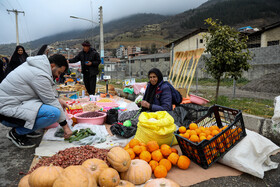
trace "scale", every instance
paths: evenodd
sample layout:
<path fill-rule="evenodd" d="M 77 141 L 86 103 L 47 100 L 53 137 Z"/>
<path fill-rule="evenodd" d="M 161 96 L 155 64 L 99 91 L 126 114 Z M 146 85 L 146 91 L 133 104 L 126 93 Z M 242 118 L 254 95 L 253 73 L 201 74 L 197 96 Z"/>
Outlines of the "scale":
<path fill-rule="evenodd" d="M 110 79 L 111 81 L 111 76 L 109 75 L 104 75 L 103 78 L 104 82 L 105 80 L 106 86 L 106 97 L 110 98 L 110 96 L 108 88 L 108 83 Z"/>

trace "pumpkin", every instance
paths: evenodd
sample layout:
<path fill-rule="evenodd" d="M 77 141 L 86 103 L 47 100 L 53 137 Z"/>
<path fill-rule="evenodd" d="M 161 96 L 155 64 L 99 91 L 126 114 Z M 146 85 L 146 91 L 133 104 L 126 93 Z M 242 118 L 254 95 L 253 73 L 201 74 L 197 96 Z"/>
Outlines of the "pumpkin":
<path fill-rule="evenodd" d="M 120 175 L 122 180 L 127 180 L 130 182 L 131 182 L 136 185 L 145 183 L 147 181 L 151 178 L 152 172 L 152 170 L 150 166 L 146 161 L 139 159 L 135 159 L 133 160 L 132 160 L 129 168 L 126 172 L 122 172 Z"/>
<path fill-rule="evenodd" d="M 64 169 L 64 170 L 61 174 L 55 181 L 53 185 L 53 187 L 68 187 L 72 186 L 87 187 L 97 187 L 97 184 L 94 177 L 92 177 L 92 175 L 86 167 L 80 165 L 76 165 L 74 166 L 70 166 Z"/>
<path fill-rule="evenodd" d="M 158 178 L 160 179 L 155 179 L 150 181 L 146 184 L 145 185 L 144 187 L 180 187 L 180 185 L 173 181 L 169 179 L 163 178 Z"/>
<path fill-rule="evenodd" d="M 119 172 L 123 172 L 127 171 L 129 167 L 131 162 L 131 158 L 128 152 L 122 148 L 120 147 L 114 147 L 109 151 L 107 155 L 107 159 L 113 168 L 115 169 Z"/>
<path fill-rule="evenodd" d="M 83 162 L 82 166 L 86 167 L 90 172 L 96 180 L 96 182 L 98 182 L 99 176 L 102 171 L 107 168 L 109 168 L 107 164 L 103 160 L 94 158 L 93 159 L 89 159 Z"/>
<path fill-rule="evenodd" d="M 22 178 L 21 179 L 19 182 L 18 187 L 30 187 L 28 180 L 30 175 L 31 174 L 27 175 L 26 175 Z"/>
<path fill-rule="evenodd" d="M 63 171 L 63 168 L 58 166 L 42 166 L 38 168 L 31 173 L 28 180 L 30 187 L 38 187 L 36 186 L 45 187 L 52 187 L 54 182 L 59 176 Z"/>
<path fill-rule="evenodd" d="M 154 171 L 154 176 L 157 178 L 163 178 L 167 176 L 167 172 L 168 172 L 165 166 L 161 165 L 160 165 L 156 167 Z"/>
<path fill-rule="evenodd" d="M 120 180 L 119 185 L 116 187 L 134 187 L 136 186 L 132 183 L 128 181 L 124 180 Z"/>
<path fill-rule="evenodd" d="M 101 173 L 99 177 L 99 186 L 102 187 L 114 187 L 118 185 L 120 181 L 120 177 L 118 172 L 116 172 L 118 171 L 112 168 L 106 168 L 108 169 L 104 169 Z"/>

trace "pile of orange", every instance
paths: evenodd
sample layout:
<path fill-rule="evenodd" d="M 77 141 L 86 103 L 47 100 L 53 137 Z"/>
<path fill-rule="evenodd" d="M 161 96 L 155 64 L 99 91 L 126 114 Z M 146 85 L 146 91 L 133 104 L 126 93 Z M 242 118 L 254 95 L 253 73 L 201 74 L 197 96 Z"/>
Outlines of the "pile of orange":
<path fill-rule="evenodd" d="M 124 148 L 129 154 L 132 160 L 133 159 L 140 159 L 144 160 L 149 163 L 153 172 L 155 177 L 157 178 L 161 178 L 166 177 L 168 172 L 172 167 L 172 165 L 179 167 L 181 169 L 186 169 L 189 167 L 190 163 L 190 159 L 186 156 L 183 155 L 179 156 L 178 153 L 177 149 L 173 148 L 166 144 L 162 144 L 160 147 L 156 141 L 151 141 L 146 144 L 141 142 L 140 141 L 136 139 L 132 139 Z"/>
<path fill-rule="evenodd" d="M 221 153 L 225 152 L 226 148 L 230 148 L 240 137 L 240 133 L 242 132 L 242 128 L 241 127 L 237 127 L 232 129 L 225 130 L 228 126 L 226 125 L 221 128 L 215 125 L 208 127 L 199 126 L 195 123 L 191 123 L 188 129 L 185 128 L 187 127 L 181 126 L 179 129 L 179 135 L 195 143 L 198 143 L 204 140 L 213 140 L 214 137 L 218 135 L 222 134 L 221 136 L 211 143 L 206 146 L 203 150 L 207 160 L 207 163 L 210 164 L 213 160 L 216 157 L 220 155 L 220 153 Z M 187 152 L 190 153 L 191 157 L 195 159 L 199 164 L 200 162 L 200 158 L 198 154 L 197 155 L 197 150 L 190 146 L 186 145 L 188 149 Z"/>

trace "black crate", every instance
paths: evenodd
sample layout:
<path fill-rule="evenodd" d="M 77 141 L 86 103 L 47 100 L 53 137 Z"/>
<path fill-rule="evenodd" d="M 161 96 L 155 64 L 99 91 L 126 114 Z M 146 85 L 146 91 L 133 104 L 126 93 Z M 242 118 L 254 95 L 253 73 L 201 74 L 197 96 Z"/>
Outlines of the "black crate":
<path fill-rule="evenodd" d="M 216 125 L 220 128 L 224 128 L 221 132 L 209 140 L 204 140 L 197 143 L 193 142 L 186 138 L 179 135 L 179 131 L 174 133 L 176 137 L 181 150 L 184 155 L 188 157 L 194 162 L 206 170 L 209 167 L 225 154 L 233 147 L 243 139 L 246 135 L 244 123 L 241 111 L 217 105 L 212 105 L 214 106 L 210 107 L 206 115 L 195 121 L 198 126 L 209 127 Z"/>

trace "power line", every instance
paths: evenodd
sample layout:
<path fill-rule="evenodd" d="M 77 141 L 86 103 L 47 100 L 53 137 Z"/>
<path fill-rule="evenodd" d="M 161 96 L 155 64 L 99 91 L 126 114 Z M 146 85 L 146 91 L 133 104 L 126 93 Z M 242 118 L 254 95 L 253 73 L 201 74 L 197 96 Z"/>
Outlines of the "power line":
<path fill-rule="evenodd" d="M 24 11 L 19 11 L 15 9 L 12 10 L 8 10 L 7 8 L 7 12 L 10 13 L 11 12 L 15 14 L 16 24 L 16 35 L 17 39 L 16 37 L 17 41 L 17 45 L 19 45 L 19 41 L 18 26 L 18 14 L 21 13 L 25 14 Z"/>

